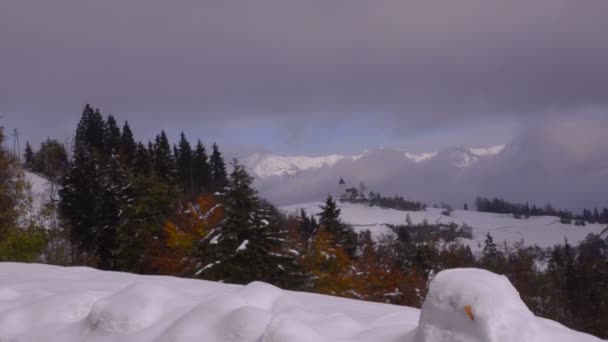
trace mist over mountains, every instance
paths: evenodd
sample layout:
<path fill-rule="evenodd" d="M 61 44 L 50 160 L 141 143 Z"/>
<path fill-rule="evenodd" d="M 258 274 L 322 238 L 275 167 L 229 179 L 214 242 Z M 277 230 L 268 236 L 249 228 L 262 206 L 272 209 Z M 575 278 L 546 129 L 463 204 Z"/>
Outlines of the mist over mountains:
<path fill-rule="evenodd" d="M 255 154 L 244 160 L 248 168 L 257 177 L 256 185 L 261 194 L 271 200 L 282 205 L 319 200 L 328 194 L 336 194 L 340 177 L 344 178 L 348 186 L 358 187 L 360 182 L 365 182 L 369 191 L 378 191 L 386 195 L 400 195 L 430 204 L 445 203 L 461 208 L 466 201 L 470 206 L 476 196 L 499 197 L 514 201 L 527 201 L 541 205 L 548 203 L 561 208 L 576 210 L 607 205 L 608 183 L 608 139 L 605 133 L 608 126 L 606 117 L 594 120 L 582 120 L 570 119 L 530 122 L 516 133 L 512 141 L 506 144 L 482 148 L 454 147 L 426 153 L 412 153 L 398 149 L 384 148 L 369 150 L 354 156 L 334 155 L 311 157 L 294 156 L 284 157 L 268 154 Z"/>

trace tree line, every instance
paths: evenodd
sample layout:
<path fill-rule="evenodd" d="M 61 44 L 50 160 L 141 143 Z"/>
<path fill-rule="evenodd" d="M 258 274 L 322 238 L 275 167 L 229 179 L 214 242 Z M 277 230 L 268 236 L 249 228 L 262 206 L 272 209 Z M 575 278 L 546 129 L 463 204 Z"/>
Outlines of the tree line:
<path fill-rule="evenodd" d="M 477 210 L 481 212 L 487 212 L 503 214 L 511 214 L 517 218 L 536 216 L 555 216 L 560 217 L 562 223 L 570 224 L 574 221 L 578 225 L 584 225 L 585 222 L 594 223 L 608 224 L 608 208 L 604 208 L 600 210 L 596 207 L 594 210 L 584 209 L 579 215 L 567 210 L 556 210 L 550 203 L 543 207 L 534 204 L 510 202 L 500 198 L 491 198 L 477 197 L 475 201 Z"/>

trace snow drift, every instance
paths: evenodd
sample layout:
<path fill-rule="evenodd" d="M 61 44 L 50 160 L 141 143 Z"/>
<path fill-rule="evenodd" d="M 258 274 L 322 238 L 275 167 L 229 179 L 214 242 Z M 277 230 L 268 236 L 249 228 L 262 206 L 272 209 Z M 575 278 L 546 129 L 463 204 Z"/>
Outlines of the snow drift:
<path fill-rule="evenodd" d="M 441 272 L 435 277 L 431 284 L 421 312 L 421 316 L 418 331 L 417 342 L 493 342 L 534 341 L 538 340 L 535 334 L 536 327 L 533 313 L 526 307 L 515 289 L 506 278 L 487 271 L 476 269 L 455 269 Z"/>
<path fill-rule="evenodd" d="M 195 280 L 100 271 L 81 267 L 68 268 L 34 264 L 0 263 L 0 342 L 73 342 L 88 341 L 103 342 L 118 341 L 187 342 L 192 341 L 225 342 L 432 342 L 452 341 L 461 342 L 503 342 L 512 341 L 591 342 L 600 340 L 588 335 L 572 331 L 554 322 L 534 317 L 526 307 L 506 278 L 484 271 L 472 269 L 449 270 L 439 273 L 433 281 L 422 311 L 412 308 L 343 299 L 320 295 L 285 291 L 264 283 L 255 282 L 246 286 L 231 285 Z"/>

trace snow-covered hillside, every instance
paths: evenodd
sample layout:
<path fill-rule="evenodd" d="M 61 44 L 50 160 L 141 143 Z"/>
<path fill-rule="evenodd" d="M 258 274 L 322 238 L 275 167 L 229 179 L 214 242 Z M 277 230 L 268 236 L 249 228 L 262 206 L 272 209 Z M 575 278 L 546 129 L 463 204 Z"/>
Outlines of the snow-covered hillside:
<path fill-rule="evenodd" d="M 24 172 L 25 177 L 25 181 L 30 184 L 30 193 L 32 198 L 34 211 L 35 210 L 39 211 L 43 206 L 47 202 L 51 199 L 52 191 L 53 191 L 51 182 L 48 180 L 34 173 L 27 171 Z"/>
<path fill-rule="evenodd" d="M 563 244 L 565 239 L 574 244 L 582 240 L 590 233 L 601 233 L 607 226 L 596 224 L 588 224 L 583 227 L 573 225 L 561 224 L 559 218 L 549 216 L 531 217 L 527 219 L 514 219 L 512 215 L 485 213 L 473 211 L 455 210 L 448 216 L 442 215 L 442 209 L 428 207 L 425 211 L 409 212 L 357 204 L 345 203 L 340 202 L 341 216 L 344 222 L 351 224 L 357 231 L 370 230 L 373 236 L 377 237 L 394 234 L 386 225 L 395 225 L 404 224 L 408 214 L 413 224 L 418 224 L 426 220 L 430 223 L 446 223 L 453 222 L 459 225 L 465 224 L 473 228 L 473 240 L 466 239 L 462 241 L 470 246 L 473 251 L 478 251 L 483 248 L 486 234 L 490 233 L 496 242 L 517 242 L 521 240 L 528 245 L 535 244 L 542 247 L 549 247 L 559 244 Z M 315 202 L 282 207 L 283 210 L 289 213 L 297 213 L 300 209 L 304 209 L 310 214 L 320 214 L 322 202 Z"/>
<path fill-rule="evenodd" d="M 601 340 L 588 335 L 572 331 L 554 322 L 534 317 L 525 306 L 506 278 L 481 270 L 465 269 L 440 272 L 432 283 L 422 312 L 412 308 L 364 302 L 312 294 L 285 291 L 263 283 L 254 283 L 243 286 L 159 276 L 142 276 L 124 273 L 104 272 L 82 267 L 65 268 L 54 266 L 32 264 L 0 263 L 0 342 L 79 342 L 83 341 L 108 342 L 124 341 L 135 342 L 347 342 L 483 342 L 533 341 L 538 342 L 592 342 Z"/>

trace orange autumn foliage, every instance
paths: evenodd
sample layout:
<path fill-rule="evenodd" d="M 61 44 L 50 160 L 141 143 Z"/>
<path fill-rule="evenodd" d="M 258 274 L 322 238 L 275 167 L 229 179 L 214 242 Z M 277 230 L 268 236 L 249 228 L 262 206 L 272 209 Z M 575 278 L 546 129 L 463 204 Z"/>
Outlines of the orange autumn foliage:
<path fill-rule="evenodd" d="M 188 275 L 201 261 L 201 255 L 198 243 L 208 235 L 210 231 L 217 227 L 224 218 L 224 212 L 223 208 L 213 196 L 209 195 L 197 197 L 196 203 L 187 203 L 180 207 L 173 217 L 164 224 L 162 240 L 155 257 L 153 263 L 156 269 L 162 274 L 175 275 Z"/>

